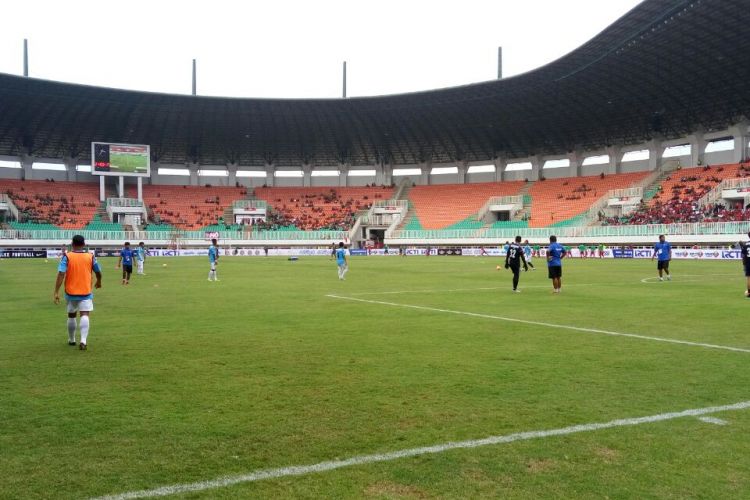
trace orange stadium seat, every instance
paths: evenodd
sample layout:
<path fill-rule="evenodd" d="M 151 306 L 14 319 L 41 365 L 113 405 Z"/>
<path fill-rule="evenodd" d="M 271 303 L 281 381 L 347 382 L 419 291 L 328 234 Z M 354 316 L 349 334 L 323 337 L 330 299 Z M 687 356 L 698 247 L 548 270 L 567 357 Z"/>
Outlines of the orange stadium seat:
<path fill-rule="evenodd" d="M 530 190 L 532 198 L 530 227 L 544 227 L 561 222 L 579 215 L 588 209 L 600 198 L 610 190 L 627 188 L 647 176 L 650 172 L 645 171 L 633 173 L 564 178 L 541 180 L 534 183 Z"/>
<path fill-rule="evenodd" d="M 367 210 L 375 201 L 391 199 L 394 191 L 393 187 L 263 187 L 254 189 L 256 198 L 266 201 L 271 208 L 280 214 L 287 224 L 303 230 L 332 229 L 349 229 L 353 223 L 356 212 L 360 210 Z"/>
<path fill-rule="evenodd" d="M 420 186 L 415 186 L 409 191 L 408 196 L 414 207 L 417 216 L 424 229 L 442 229 L 462 221 L 471 216 L 476 215 L 489 198 L 496 196 L 509 196 L 518 195 L 526 181 L 512 181 L 512 182 L 464 184 L 455 184 Z"/>
<path fill-rule="evenodd" d="M 28 222 L 53 224 L 63 229 L 79 229 L 91 222 L 100 206 L 98 184 L 73 182 L 30 180 L 0 179 L 0 192 L 7 193 L 20 212 Z"/>
<path fill-rule="evenodd" d="M 195 230 L 216 223 L 224 213 L 225 209 L 231 206 L 234 201 L 245 198 L 247 194 L 246 188 L 241 187 L 175 186 L 161 185 L 143 185 L 143 199 L 146 206 L 164 224 L 168 224 L 187 230 Z M 137 194 L 135 187 L 128 187 L 128 196 L 135 198 Z"/>

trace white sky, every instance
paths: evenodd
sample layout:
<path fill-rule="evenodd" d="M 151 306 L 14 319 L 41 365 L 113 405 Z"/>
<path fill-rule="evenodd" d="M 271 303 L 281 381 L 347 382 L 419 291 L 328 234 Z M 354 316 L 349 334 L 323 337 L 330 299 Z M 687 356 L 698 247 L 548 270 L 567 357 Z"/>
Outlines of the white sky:
<path fill-rule="evenodd" d="M 191 90 L 191 59 L 198 59 L 198 94 L 251 97 L 341 97 L 341 61 L 348 61 L 348 96 L 377 95 L 424 90 L 495 79 L 498 46 L 503 46 L 504 77 L 529 71 L 556 59 L 586 42 L 636 5 L 640 0 L 207 0 L 94 1 L 72 0 L 4 0 L 0 36 L 0 72 L 22 74 L 22 39 L 29 38 L 31 77 L 129 89 L 189 94 Z"/>

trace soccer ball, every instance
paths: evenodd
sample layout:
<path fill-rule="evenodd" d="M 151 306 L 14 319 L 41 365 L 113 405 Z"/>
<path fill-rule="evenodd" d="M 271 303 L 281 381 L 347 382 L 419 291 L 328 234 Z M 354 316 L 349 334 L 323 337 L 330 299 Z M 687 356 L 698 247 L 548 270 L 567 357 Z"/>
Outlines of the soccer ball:
<path fill-rule="evenodd" d="M 498 264 L 496 267 L 496 270 L 500 270 L 501 268 L 500 264 L 499 266 Z"/>
<path fill-rule="evenodd" d="M 163 263 L 163 267 L 167 267 L 167 264 L 165 263 Z"/>

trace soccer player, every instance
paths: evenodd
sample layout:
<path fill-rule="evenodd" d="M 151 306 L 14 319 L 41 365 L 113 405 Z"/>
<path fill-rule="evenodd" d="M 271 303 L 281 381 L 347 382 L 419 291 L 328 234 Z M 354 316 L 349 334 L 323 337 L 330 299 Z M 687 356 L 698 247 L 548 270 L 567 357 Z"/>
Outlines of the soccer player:
<path fill-rule="evenodd" d="M 531 246 L 530 245 L 528 240 L 525 240 L 523 250 L 525 257 L 526 262 L 533 272 L 535 268 L 532 262 L 533 251 Z"/>
<path fill-rule="evenodd" d="M 211 239 L 212 244 L 209 248 L 208 254 L 210 265 L 210 270 L 208 276 L 208 281 L 219 281 L 218 279 L 216 267 L 218 263 L 219 257 L 219 250 L 217 244 L 217 239 Z"/>
<path fill-rule="evenodd" d="M 561 289 L 562 266 L 561 261 L 565 256 L 566 252 L 563 246 L 558 243 L 556 236 L 552 235 L 550 237 L 550 244 L 547 250 L 548 274 L 553 283 L 553 293 L 560 293 Z"/>
<path fill-rule="evenodd" d="M 747 289 L 745 295 L 746 297 L 750 298 L 750 241 L 746 242 L 739 242 L 740 249 L 744 268 L 744 273 L 746 277 L 747 285 Z M 748 232 L 748 236 L 750 239 L 750 232 Z"/>
<path fill-rule="evenodd" d="M 75 235 L 72 240 L 72 250 L 64 254 L 58 267 L 58 273 L 55 285 L 53 300 L 56 305 L 60 303 L 59 289 L 64 281 L 65 296 L 67 304 L 67 313 L 68 345 L 76 346 L 76 328 L 80 327 L 80 350 L 86 350 L 90 324 L 89 314 L 93 310 L 92 271 L 96 276 L 95 288 L 101 288 L 102 275 L 100 267 L 94 256 L 84 250 L 85 242 L 84 237 L 80 235 Z M 77 313 L 80 314 L 80 320 L 77 326 L 76 319 Z"/>
<path fill-rule="evenodd" d="M 146 258 L 148 251 L 145 247 L 145 243 L 140 241 L 136 251 L 137 274 L 145 275 L 144 270 L 144 266 Z"/>
<path fill-rule="evenodd" d="M 329 257 L 329 260 L 333 260 L 335 258 L 336 252 L 336 248 L 337 248 L 335 243 L 332 243 L 331 249 L 331 253 Z"/>
<path fill-rule="evenodd" d="M 586 247 L 584 244 L 580 244 L 578 247 L 579 253 L 579 258 L 586 258 Z"/>
<path fill-rule="evenodd" d="M 344 243 L 340 242 L 338 247 L 335 252 L 338 269 L 338 274 L 339 280 L 345 280 L 345 275 L 348 271 L 348 260 L 346 254 L 346 250 L 344 247 Z"/>
<path fill-rule="evenodd" d="M 122 285 L 128 285 L 132 272 L 133 258 L 135 254 L 131 248 L 129 242 L 124 242 L 124 248 L 121 250 L 117 266 L 119 269 L 122 265 Z"/>
<path fill-rule="evenodd" d="M 505 269 L 510 269 L 513 273 L 513 292 L 520 292 L 517 287 L 519 282 L 520 274 L 520 264 L 523 263 L 524 271 L 528 271 L 528 266 L 526 261 L 524 252 L 520 244 L 521 242 L 521 236 L 516 236 L 515 242 L 510 244 L 506 254 Z"/>
<path fill-rule="evenodd" d="M 663 273 L 666 273 L 667 282 L 671 280 L 671 276 L 669 270 L 669 264 L 671 260 L 672 253 L 671 248 L 671 244 L 665 240 L 665 235 L 659 235 L 659 241 L 654 246 L 654 252 L 651 260 L 658 257 L 657 262 L 657 267 L 659 274 L 659 281 L 664 281 Z"/>

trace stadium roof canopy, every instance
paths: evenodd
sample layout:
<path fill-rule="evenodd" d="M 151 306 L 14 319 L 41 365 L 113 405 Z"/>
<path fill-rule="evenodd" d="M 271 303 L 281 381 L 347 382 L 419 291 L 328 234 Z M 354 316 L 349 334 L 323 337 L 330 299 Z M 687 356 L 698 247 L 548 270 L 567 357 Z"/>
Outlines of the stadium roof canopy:
<path fill-rule="evenodd" d="M 151 144 L 154 160 L 164 163 L 237 164 L 316 165 L 441 162 L 491 160 L 500 155 L 511 158 L 565 153 L 574 149 L 593 150 L 608 146 L 641 143 L 655 137 L 677 138 L 699 130 L 720 129 L 750 116 L 750 0 L 646 0 L 584 45 L 556 61 L 528 73 L 506 79 L 407 94 L 341 99 L 264 99 L 211 97 L 150 93 L 78 85 L 0 74 L 0 155 L 31 155 L 39 157 L 89 159 L 91 141 Z"/>

